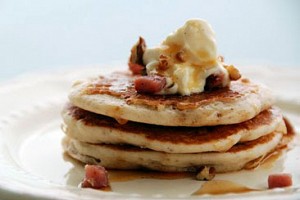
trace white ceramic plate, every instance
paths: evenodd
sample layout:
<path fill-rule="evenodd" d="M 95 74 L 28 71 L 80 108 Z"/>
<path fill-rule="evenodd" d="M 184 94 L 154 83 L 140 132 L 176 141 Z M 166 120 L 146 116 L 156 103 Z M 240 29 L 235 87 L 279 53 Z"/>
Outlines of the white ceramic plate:
<path fill-rule="evenodd" d="M 84 173 L 82 165 L 66 156 L 63 153 L 60 141 L 63 136 L 60 126 L 61 122 L 60 111 L 67 99 L 68 90 L 74 80 L 92 75 L 114 71 L 116 67 L 105 68 L 105 66 L 99 66 L 91 69 L 79 69 L 63 72 L 54 72 L 42 74 L 32 74 L 21 77 L 0 85 L 0 199 L 125 199 L 176 199 L 199 198 L 199 196 L 190 196 L 204 183 L 187 178 L 175 180 L 166 180 L 144 179 L 112 183 L 113 192 L 106 192 L 88 189 L 79 189 L 78 185 L 82 179 Z M 255 171 L 251 170 L 217 175 L 214 180 L 227 180 L 253 188 L 264 189 L 263 191 L 238 194 L 229 194 L 213 196 L 209 195 L 200 196 L 204 199 L 243 199 L 263 199 L 284 198 L 293 199 L 300 196 L 300 146 L 296 147 L 271 165 L 261 167 Z M 252 79 L 266 83 L 273 88 L 278 99 L 277 104 L 283 109 L 284 113 L 291 121 L 298 133 L 300 129 L 300 98 L 297 93 L 300 83 L 298 79 L 300 70 L 287 71 L 269 68 L 255 67 L 244 67 L 241 71 Z M 268 174 L 276 172 L 286 172 L 292 174 L 294 182 L 293 186 L 285 189 L 266 190 Z"/>

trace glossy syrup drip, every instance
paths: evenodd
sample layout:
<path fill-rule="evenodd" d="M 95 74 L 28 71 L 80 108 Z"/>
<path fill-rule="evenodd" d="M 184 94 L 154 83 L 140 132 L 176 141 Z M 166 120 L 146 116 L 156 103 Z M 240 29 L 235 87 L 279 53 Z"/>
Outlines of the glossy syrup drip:
<path fill-rule="evenodd" d="M 268 169 L 272 168 L 277 160 L 282 156 L 283 152 L 281 152 L 285 149 L 281 149 L 270 153 L 264 156 L 260 157 L 259 158 L 249 162 L 249 164 L 248 162 L 244 168 L 245 169 L 250 170 L 254 170 L 260 167 L 261 168 Z"/>
<path fill-rule="evenodd" d="M 242 193 L 254 191 L 258 191 L 259 190 L 252 189 L 240 184 L 234 182 L 223 180 L 213 180 L 211 181 L 205 182 L 199 189 L 192 194 L 193 195 L 202 195 L 206 194 L 217 195 L 229 193 Z"/>
<path fill-rule="evenodd" d="M 171 173 L 150 171 L 132 170 L 110 170 L 108 171 L 109 177 L 109 181 L 110 183 L 117 182 L 124 182 L 141 179 L 154 179 L 169 180 L 173 180 L 178 179 L 195 177 L 195 173 L 183 172 L 177 172 Z M 111 185 L 111 183 L 109 186 L 101 188 L 99 190 L 107 192 L 109 192 L 113 191 Z"/>
<path fill-rule="evenodd" d="M 108 170 L 110 186 L 98 189 L 105 192 L 109 192 L 114 191 L 111 185 L 115 182 L 124 182 L 142 179 L 147 179 L 170 180 L 182 179 L 186 178 L 195 179 L 196 174 L 191 172 L 164 172 L 136 170 Z M 217 195 L 231 193 L 243 193 L 255 191 L 259 191 L 260 190 L 250 188 L 244 185 L 234 182 L 226 180 L 212 180 L 203 183 L 197 191 L 190 195 L 202 195 L 206 194 Z M 280 150 L 282 151 L 276 151 L 267 155 L 259 161 L 260 163 L 259 167 L 261 168 L 268 169 L 272 168 L 274 164 L 283 154 L 282 150 L 286 150 L 284 148 Z M 249 167 L 248 170 L 255 170 L 258 166 L 252 167 L 254 168 Z"/>
<path fill-rule="evenodd" d="M 266 169 L 271 169 L 274 165 L 277 160 L 279 160 L 280 157 L 283 156 L 284 153 L 281 151 L 277 151 L 273 153 L 268 156 L 263 160 L 261 165 L 260 166 L 261 168 Z"/>

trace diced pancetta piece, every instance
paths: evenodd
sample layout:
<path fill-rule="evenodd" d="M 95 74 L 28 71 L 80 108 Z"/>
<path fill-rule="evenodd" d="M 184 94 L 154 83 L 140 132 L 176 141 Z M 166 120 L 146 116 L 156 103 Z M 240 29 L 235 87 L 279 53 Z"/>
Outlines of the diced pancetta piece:
<path fill-rule="evenodd" d="M 106 187 L 109 185 L 108 176 L 108 174 L 104 167 L 103 167 L 99 165 L 85 165 L 85 177 L 81 184 L 81 187 L 85 188 L 89 188 L 98 189 Z"/>
<path fill-rule="evenodd" d="M 135 82 L 134 83 L 136 91 L 142 93 L 154 94 L 161 91 L 166 85 L 166 78 L 164 77 L 158 76 L 152 75 L 154 76 L 143 76 L 136 78 Z"/>
<path fill-rule="evenodd" d="M 292 185 L 292 178 L 291 174 L 283 173 L 279 174 L 273 174 L 269 175 L 268 180 L 268 185 L 269 189 L 276 188 L 287 187 Z"/>

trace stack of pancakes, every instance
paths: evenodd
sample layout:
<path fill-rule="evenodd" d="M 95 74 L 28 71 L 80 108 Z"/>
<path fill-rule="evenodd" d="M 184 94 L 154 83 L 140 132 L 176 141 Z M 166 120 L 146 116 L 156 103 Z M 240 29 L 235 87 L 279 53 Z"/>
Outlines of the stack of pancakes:
<path fill-rule="evenodd" d="M 196 171 L 204 166 L 214 167 L 217 172 L 225 172 L 239 170 L 247 167 L 251 163 L 258 163 L 266 156 L 287 143 L 287 139 L 291 137 L 287 130 L 286 123 L 279 109 L 273 106 L 273 98 L 268 89 L 243 78 L 237 81 L 232 81 L 229 87 L 188 96 L 172 95 L 154 95 L 140 94 L 135 91 L 133 82 L 136 77 L 126 72 L 122 73 L 115 73 L 75 83 L 69 95 L 69 100 L 62 113 L 64 122 L 63 127 L 66 136 L 63 140 L 63 147 L 69 155 L 85 163 L 92 164 L 98 164 L 110 169 L 136 169 L 143 168 L 161 171 Z"/>

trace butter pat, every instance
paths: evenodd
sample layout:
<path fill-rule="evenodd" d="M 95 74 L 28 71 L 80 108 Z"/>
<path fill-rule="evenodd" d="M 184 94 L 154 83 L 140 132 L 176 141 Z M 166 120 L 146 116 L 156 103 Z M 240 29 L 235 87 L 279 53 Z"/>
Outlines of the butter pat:
<path fill-rule="evenodd" d="M 143 61 L 146 66 L 146 72 L 148 75 L 155 74 L 166 77 L 167 81 L 167 86 L 159 94 L 173 94 L 190 95 L 194 93 L 199 93 L 204 91 L 206 80 L 207 77 L 215 73 L 224 73 L 223 85 L 225 86 L 229 84 L 229 77 L 227 72 L 224 68 L 222 64 L 218 59 L 217 47 L 214 32 L 211 27 L 206 21 L 199 19 L 194 19 L 186 21 L 185 25 L 169 35 L 159 46 L 152 48 L 147 48 L 143 56 Z"/>
<path fill-rule="evenodd" d="M 174 50 L 178 47 L 182 50 L 184 55 L 190 64 L 195 65 L 202 66 L 206 66 L 216 61 L 217 57 L 217 48 L 215 39 L 215 35 L 210 25 L 206 21 L 202 20 L 197 20 L 193 19 L 195 20 L 190 20 L 185 23 L 185 25 L 167 37 L 163 44 L 170 48 L 175 47 Z"/>

